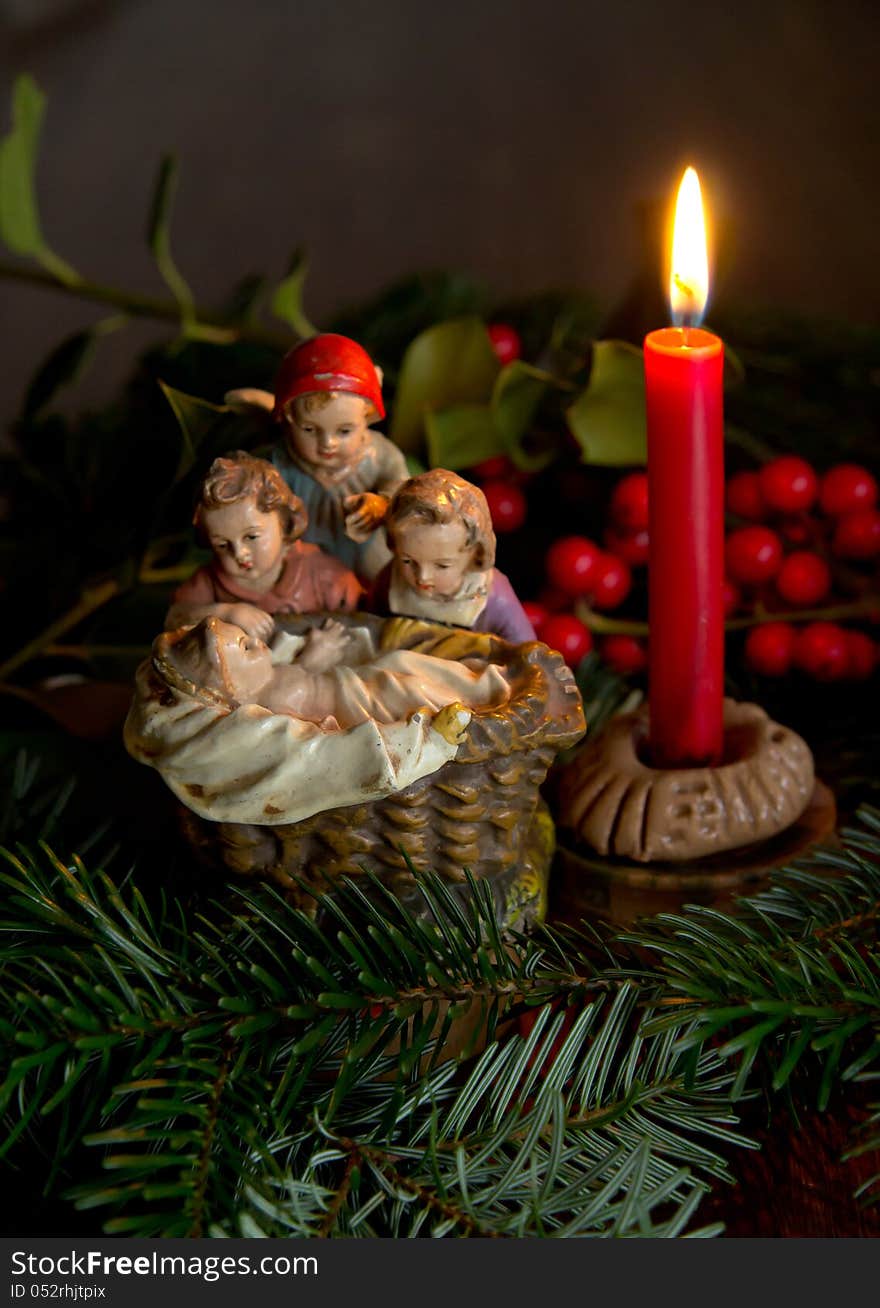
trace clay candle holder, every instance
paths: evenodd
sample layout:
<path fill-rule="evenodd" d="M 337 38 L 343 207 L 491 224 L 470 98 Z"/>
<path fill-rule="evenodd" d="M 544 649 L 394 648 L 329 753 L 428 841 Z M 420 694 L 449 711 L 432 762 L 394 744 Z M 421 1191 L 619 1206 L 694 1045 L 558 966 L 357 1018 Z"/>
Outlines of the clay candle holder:
<path fill-rule="evenodd" d="M 678 863 L 706 857 L 773 837 L 799 819 L 812 799 L 815 781 L 811 751 L 799 735 L 773 722 L 759 706 L 726 699 L 723 704 L 723 745 L 721 761 L 713 767 L 654 768 L 647 755 L 649 717 L 644 709 L 616 717 L 594 741 L 589 742 L 564 772 L 560 786 L 559 821 L 596 852 L 638 862 Z"/>

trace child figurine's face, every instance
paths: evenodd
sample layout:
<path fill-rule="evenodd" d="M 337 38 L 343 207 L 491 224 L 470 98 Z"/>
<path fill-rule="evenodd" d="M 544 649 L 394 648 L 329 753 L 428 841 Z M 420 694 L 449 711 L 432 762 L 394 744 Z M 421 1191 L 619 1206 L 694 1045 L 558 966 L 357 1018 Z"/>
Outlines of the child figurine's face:
<path fill-rule="evenodd" d="M 280 575 L 286 543 L 280 514 L 274 510 L 267 513 L 260 510 L 253 495 L 223 506 L 203 510 L 201 519 L 205 533 L 223 572 L 254 590 L 269 589 Z"/>
<path fill-rule="evenodd" d="M 475 568 L 475 547 L 467 545 L 467 532 L 463 522 L 455 520 L 445 523 L 428 523 L 415 517 L 401 522 L 394 530 L 393 547 L 398 569 L 407 585 L 420 595 L 450 598 L 459 592 L 467 574 Z"/>
<path fill-rule="evenodd" d="M 307 409 L 304 401 L 307 397 L 295 400 L 287 414 L 288 438 L 295 451 L 303 461 L 319 470 L 338 472 L 356 464 L 369 443 L 368 415 L 371 408 L 364 399 L 357 395 L 342 393 L 334 396 L 324 407 Z"/>

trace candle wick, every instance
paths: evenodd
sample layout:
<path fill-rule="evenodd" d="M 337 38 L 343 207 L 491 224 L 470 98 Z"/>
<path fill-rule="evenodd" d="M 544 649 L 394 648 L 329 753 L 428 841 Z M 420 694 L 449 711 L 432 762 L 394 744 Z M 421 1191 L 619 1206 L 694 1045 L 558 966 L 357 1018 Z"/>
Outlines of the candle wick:
<path fill-rule="evenodd" d="M 684 280 L 679 273 L 673 273 L 672 281 L 676 290 L 680 292 L 682 298 L 681 307 L 673 311 L 673 324 L 686 330 L 699 325 L 700 315 L 696 308 L 696 297 L 693 286 Z"/>

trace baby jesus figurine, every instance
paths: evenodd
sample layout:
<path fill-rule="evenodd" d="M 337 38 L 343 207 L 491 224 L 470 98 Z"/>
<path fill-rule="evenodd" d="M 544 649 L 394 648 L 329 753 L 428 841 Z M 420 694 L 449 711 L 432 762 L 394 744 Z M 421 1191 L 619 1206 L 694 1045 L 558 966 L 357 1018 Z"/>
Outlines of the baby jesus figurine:
<path fill-rule="evenodd" d="M 203 484 L 193 523 L 214 552 L 213 562 L 199 569 L 176 591 L 164 625 L 169 631 L 211 616 L 236 625 L 250 636 L 268 640 L 275 628 L 274 614 L 354 609 L 363 589 L 350 569 L 315 545 L 301 541 L 308 519 L 305 507 L 272 465 L 240 450 L 213 462 Z"/>
<path fill-rule="evenodd" d="M 338 334 L 321 334 L 299 344 L 282 359 L 272 395 L 252 388 L 227 392 L 226 400 L 230 405 L 270 411 L 283 434 L 273 451 L 272 461 L 307 508 L 309 523 L 304 537 L 335 555 L 363 581 L 370 581 L 390 558 L 380 529 L 392 494 L 408 474 L 403 452 L 369 425 L 385 416 L 381 390 L 381 374 L 359 343 Z"/>
<path fill-rule="evenodd" d="M 133 757 L 157 770 L 180 802 L 209 821 L 275 826 L 299 822 L 317 813 L 386 797 L 433 773 L 456 756 L 475 712 L 502 710 L 512 695 L 512 684 L 499 665 L 442 659 L 404 649 L 375 654 L 367 627 L 355 627 L 349 635 L 335 619 L 293 641 L 293 659 L 281 664 L 285 652 L 212 615 L 193 626 L 160 635 L 137 672 L 135 696 L 125 725 L 125 745 Z"/>
<path fill-rule="evenodd" d="M 349 667 L 345 661 L 353 642 L 343 625 L 328 618 L 322 627 L 310 629 L 291 662 L 277 666 L 268 645 L 233 625 L 210 616 L 195 627 L 165 633 L 155 641 L 152 664 L 169 686 L 229 713 L 244 704 L 257 704 L 270 712 L 317 724 L 323 731 L 346 731 L 368 721 L 383 724 L 405 721 L 421 708 L 437 714 L 433 726 L 443 734 L 448 730 L 460 731 L 471 716 L 462 709 L 504 703 L 509 694 L 508 682 L 495 664 L 478 671 L 463 663 L 405 650 L 389 651 Z"/>
<path fill-rule="evenodd" d="M 497 634 L 512 643 L 536 641 L 536 634 L 506 576 L 494 567 L 496 541 L 487 502 L 482 490 L 452 472 L 436 468 L 406 481 L 394 494 L 384 523 L 393 558 L 374 581 L 367 604 L 374 613 L 407 615 Z"/>

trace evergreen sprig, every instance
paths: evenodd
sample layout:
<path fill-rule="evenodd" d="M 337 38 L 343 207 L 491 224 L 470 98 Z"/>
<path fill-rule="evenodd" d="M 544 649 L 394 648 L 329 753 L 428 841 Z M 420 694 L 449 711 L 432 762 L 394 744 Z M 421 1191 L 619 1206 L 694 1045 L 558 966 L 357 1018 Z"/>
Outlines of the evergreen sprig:
<path fill-rule="evenodd" d="M 314 921 L 269 889 L 235 889 L 197 910 L 89 868 L 78 858 L 63 863 L 47 847 L 11 856 L 3 881 L 5 908 L 2 980 L 4 1067 L 0 1098 L 9 1128 L 4 1152 L 19 1166 L 38 1147 L 48 1160 L 47 1185 L 104 1214 L 106 1231 L 136 1235 L 569 1236 L 703 1233 L 693 1224 L 707 1186 L 729 1178 L 730 1149 L 749 1143 L 735 1128 L 733 1100 L 762 1086 L 771 1098 L 813 1069 L 821 1108 L 835 1087 L 876 1078 L 880 1035 L 876 926 L 880 885 L 880 814 L 868 809 L 839 850 L 819 852 L 731 915 L 695 907 L 624 932 L 548 928 L 532 937 L 501 937 L 484 887 L 474 882 L 472 903 L 462 908 L 436 876 L 419 878 L 428 918 L 416 918 L 380 887 L 345 884 Z M 850 1154 L 876 1149 L 878 1114 L 855 1137 Z M 102 1152 L 100 1175 L 84 1182 L 83 1145 Z M 451 1037 L 465 1045 L 460 1059 L 442 1057 Z"/>
<path fill-rule="evenodd" d="M 646 1034 L 642 1020 L 654 1003 L 638 982 L 610 975 L 606 943 L 587 932 L 575 951 L 553 936 L 501 939 L 488 897 L 477 891 L 468 910 L 454 904 L 438 877 L 421 878 L 433 925 L 414 918 L 390 897 L 374 902 L 351 884 L 326 905 L 322 927 L 270 891 L 240 891 L 193 917 L 169 899 L 150 905 L 131 880 L 123 887 L 76 859 L 64 864 L 47 847 L 12 857 L 3 879 L 6 911 L 2 982 L 6 1057 L 0 1099 L 10 1127 L 5 1153 L 14 1157 L 31 1144 L 48 1152 L 53 1185 L 85 1144 L 103 1150 L 102 1176 L 69 1189 L 77 1207 L 104 1209 L 108 1232 L 147 1236 L 250 1232 L 372 1235 L 677 1234 L 688 1229 L 710 1179 L 730 1176 L 717 1146 L 740 1143 L 729 1104 L 730 1077 L 714 1052 L 682 1057 L 668 1034 Z M 459 1064 L 440 1055 L 464 1022 L 484 1052 Z M 528 1035 L 513 1020 L 525 997 L 536 1003 L 551 997 L 564 1002 L 561 1012 L 544 1005 Z"/>
<path fill-rule="evenodd" d="M 880 954 L 877 947 L 877 922 L 880 909 L 880 810 L 866 807 L 860 811 L 861 826 L 842 831 L 843 848 L 819 850 L 801 865 L 788 870 L 770 889 L 741 903 L 735 916 L 709 908 L 692 907 L 685 915 L 663 915 L 620 938 L 656 961 L 648 970 L 666 993 L 665 1011 L 651 1019 L 650 1030 L 678 1032 L 677 1048 L 698 1050 L 715 1041 L 719 1056 L 738 1065 L 733 1091 L 735 1097 L 749 1084 L 752 1068 L 760 1055 L 773 1091 L 782 1090 L 805 1066 L 819 1073 L 817 1105 L 826 1109 L 836 1083 L 876 1078 L 880 1067 Z M 644 981 L 644 965 L 636 973 Z"/>

